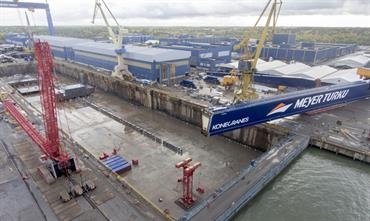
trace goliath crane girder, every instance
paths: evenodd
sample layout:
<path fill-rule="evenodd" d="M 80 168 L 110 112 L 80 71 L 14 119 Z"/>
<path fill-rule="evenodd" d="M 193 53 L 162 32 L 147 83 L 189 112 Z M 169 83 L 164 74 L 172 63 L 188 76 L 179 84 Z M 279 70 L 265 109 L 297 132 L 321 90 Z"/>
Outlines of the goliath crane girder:
<path fill-rule="evenodd" d="M 370 82 L 366 81 L 359 81 L 350 83 L 327 86 L 304 90 L 300 91 L 296 91 L 257 100 L 241 102 L 241 103 L 220 107 L 211 107 L 202 111 L 202 134 L 209 136 L 220 134 L 237 129 L 262 123 L 272 120 L 294 115 L 332 107 L 340 106 L 358 100 L 370 97 Z"/>
<path fill-rule="evenodd" d="M 37 3 L 29 2 L 11 1 L 2 1 L 0 0 L 0 8 L 22 8 L 30 10 L 41 9 L 45 10 L 48 26 L 50 36 L 51 35 L 55 35 L 55 29 L 53 24 L 52 17 L 50 11 L 49 4 L 47 3 Z"/>

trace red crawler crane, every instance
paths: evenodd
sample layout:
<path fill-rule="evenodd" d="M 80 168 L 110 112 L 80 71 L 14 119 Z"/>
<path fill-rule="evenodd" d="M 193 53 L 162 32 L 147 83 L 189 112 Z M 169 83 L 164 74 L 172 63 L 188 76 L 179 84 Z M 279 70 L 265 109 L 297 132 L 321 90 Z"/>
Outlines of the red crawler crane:
<path fill-rule="evenodd" d="M 182 197 L 176 202 L 182 204 L 180 205 L 186 208 L 190 208 L 196 201 L 196 199 L 193 195 L 193 176 L 194 172 L 197 168 L 201 166 L 201 165 L 200 161 L 192 165 L 188 164 L 192 161 L 191 157 L 186 159 L 180 162 L 175 165 L 176 168 L 183 168 L 183 176 L 182 180 L 183 186 L 183 193 Z"/>
<path fill-rule="evenodd" d="M 49 183 L 67 172 L 68 169 L 73 171 L 77 170 L 74 159 L 69 157 L 67 153 L 61 149 L 59 137 L 56 103 L 56 98 L 53 77 L 53 64 L 52 57 L 49 45 L 47 42 L 35 42 L 34 44 L 35 56 L 38 63 L 37 65 L 38 75 L 38 80 L 40 91 L 40 96 L 45 134 L 44 136 L 34 128 L 27 118 L 23 116 L 13 103 L 13 101 L 9 100 L 4 101 L 4 105 L 6 109 L 20 125 L 24 130 L 41 149 L 45 155 L 43 159 L 54 178 L 50 177 L 50 173 L 39 167 L 39 172 L 47 181 Z"/>

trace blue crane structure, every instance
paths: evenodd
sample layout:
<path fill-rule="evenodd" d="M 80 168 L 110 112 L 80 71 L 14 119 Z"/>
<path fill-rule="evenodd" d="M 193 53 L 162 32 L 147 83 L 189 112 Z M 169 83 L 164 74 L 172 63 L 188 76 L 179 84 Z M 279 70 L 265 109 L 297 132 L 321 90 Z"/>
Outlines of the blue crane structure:
<path fill-rule="evenodd" d="M 30 2 L 6 1 L 2 1 L 0 0 L 0 8 L 23 8 L 31 10 L 38 9 L 43 9 L 45 10 L 48 24 L 49 35 L 55 35 L 55 30 L 52 19 L 50 11 L 49 4 L 47 3 L 36 3 Z"/>
<path fill-rule="evenodd" d="M 202 133 L 208 136 L 216 135 L 244 127 L 263 123 L 268 121 L 293 115 L 337 106 L 365 98 L 370 97 L 370 83 L 367 81 L 359 81 L 350 83 L 326 86 L 294 92 L 284 94 L 262 99 L 242 102 L 228 106 L 216 107 L 211 107 L 202 111 Z"/>

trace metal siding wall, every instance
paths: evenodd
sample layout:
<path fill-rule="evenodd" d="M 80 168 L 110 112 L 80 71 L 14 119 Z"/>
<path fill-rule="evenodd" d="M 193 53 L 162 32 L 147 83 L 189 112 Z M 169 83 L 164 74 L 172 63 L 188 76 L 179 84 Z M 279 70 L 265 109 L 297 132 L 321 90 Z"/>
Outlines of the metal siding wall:
<path fill-rule="evenodd" d="M 317 55 L 316 62 L 320 62 L 323 61 L 337 57 L 337 54 L 340 53 L 341 48 L 337 47 L 333 47 L 335 48 L 329 48 L 318 50 Z"/>
<path fill-rule="evenodd" d="M 86 51 L 78 50 L 74 50 L 76 56 L 79 55 L 77 56 L 82 56 L 92 58 L 98 60 L 102 60 L 109 61 L 113 62 L 116 61 L 116 57 L 114 56 L 110 56 L 94 53 Z"/>
<path fill-rule="evenodd" d="M 189 61 L 187 60 L 179 60 L 175 61 L 170 61 L 167 63 L 173 64 L 177 66 L 189 66 Z"/>
<path fill-rule="evenodd" d="M 334 47 L 336 48 L 331 48 L 330 51 L 330 56 L 329 54 L 330 58 L 336 58 L 337 56 L 338 51 L 339 47 Z"/>
<path fill-rule="evenodd" d="M 325 54 L 324 50 L 318 50 L 316 56 L 316 61 L 319 62 L 325 59 Z"/>
<path fill-rule="evenodd" d="M 268 48 L 262 48 L 262 49 L 261 53 L 260 58 L 264 59 L 268 59 Z M 251 53 L 255 53 L 254 52 L 256 48 L 252 48 Z"/>
<path fill-rule="evenodd" d="M 311 64 L 313 64 L 315 60 L 315 55 L 316 57 L 317 53 L 316 51 L 305 51 L 304 58 L 303 62 Z"/>
<path fill-rule="evenodd" d="M 124 44 L 137 43 L 143 43 L 147 41 L 148 40 L 152 39 L 154 38 L 150 35 L 128 35 L 123 37 L 123 42 Z"/>
<path fill-rule="evenodd" d="M 5 41 L 6 43 L 19 45 L 26 46 L 26 42 L 28 41 L 28 38 L 24 36 L 10 35 L 5 35 Z"/>
<path fill-rule="evenodd" d="M 277 59 L 283 60 L 286 60 L 287 54 L 288 49 L 284 49 L 280 48 L 279 50 L 278 48 Z"/>
<path fill-rule="evenodd" d="M 67 59 L 74 60 L 75 58 L 75 56 L 73 48 L 69 47 L 65 47 L 64 49 L 65 55 Z"/>
<path fill-rule="evenodd" d="M 212 54 L 212 58 L 216 58 L 214 59 L 218 58 L 218 51 L 220 51 L 216 48 L 211 48 L 209 49 Z"/>
<path fill-rule="evenodd" d="M 294 34 L 290 34 L 288 38 L 288 40 L 287 44 L 293 45 L 296 44 L 296 35 Z"/>
<path fill-rule="evenodd" d="M 156 81 L 158 76 L 155 74 L 153 74 L 151 70 L 139 67 L 133 66 L 128 66 L 129 71 L 134 74 L 134 76 L 138 78 L 152 80 L 152 81 Z"/>
<path fill-rule="evenodd" d="M 287 60 L 289 61 L 294 60 L 294 58 L 295 50 L 289 49 L 288 48 L 287 55 Z"/>
<path fill-rule="evenodd" d="M 159 79 L 160 69 L 160 65 L 161 67 L 160 63 L 153 71 L 146 69 L 141 68 L 139 67 L 129 66 L 129 70 L 133 73 L 135 73 L 135 76 L 142 79 L 147 79 L 152 81 L 156 81 Z M 175 75 L 176 77 L 185 75 L 185 73 L 189 72 L 190 69 L 188 65 L 182 65 L 180 66 L 176 66 Z"/>
<path fill-rule="evenodd" d="M 190 60 L 189 58 L 190 65 L 195 66 L 199 66 L 200 64 L 200 51 L 196 50 L 192 50 L 191 53 Z"/>
<path fill-rule="evenodd" d="M 151 68 L 151 63 L 146 62 L 142 61 L 137 61 L 125 59 L 124 62 L 126 65 L 130 66 L 134 66 L 150 70 Z"/>
<path fill-rule="evenodd" d="M 113 70 L 114 68 L 117 64 L 117 62 L 114 62 L 103 60 L 93 58 L 78 54 L 75 54 L 75 61 L 76 61 L 80 63 L 86 64 L 99 68 L 101 68 L 109 70 Z"/>
<path fill-rule="evenodd" d="M 206 68 L 211 68 L 212 65 L 209 59 L 200 59 L 200 63 L 199 66 Z"/>
<path fill-rule="evenodd" d="M 352 44 L 349 45 L 343 44 L 316 43 L 317 46 L 322 49 L 313 50 L 313 49 L 309 50 L 292 48 L 290 49 L 285 48 L 267 47 L 263 47 L 260 58 L 268 60 L 271 57 L 275 59 L 291 61 L 292 60 L 298 61 L 311 64 L 314 64 L 341 56 L 349 54 L 354 52 L 357 46 Z M 249 47 L 252 53 L 256 50 L 256 46 Z M 281 36 L 277 36 L 277 40 L 281 40 Z"/>
<path fill-rule="evenodd" d="M 276 48 L 269 48 L 268 53 L 268 57 L 271 57 L 276 58 L 277 56 L 278 49 Z"/>
<path fill-rule="evenodd" d="M 296 61 L 303 61 L 304 55 L 304 51 L 302 50 L 295 50 L 294 58 L 292 58 Z"/>
<path fill-rule="evenodd" d="M 202 58 L 202 56 L 207 56 L 207 54 L 210 54 L 210 58 L 214 58 L 214 59 L 222 61 L 223 63 L 227 63 L 231 61 L 231 52 L 232 46 L 230 45 L 207 45 L 203 46 L 187 42 L 185 43 L 180 44 L 188 46 L 193 47 L 195 48 L 180 48 L 172 46 L 160 46 L 160 48 L 166 48 L 170 49 L 179 50 L 190 51 L 191 55 L 189 60 L 189 64 L 192 66 L 198 66 L 210 68 L 210 67 L 214 68 L 216 64 L 212 64 L 212 62 L 207 60 L 209 58 Z M 218 53 L 223 51 L 229 51 L 229 54 L 225 56 L 219 56 Z M 203 43 L 207 43 L 209 42 L 205 42 Z M 207 64 L 207 66 L 204 65 Z"/>
<path fill-rule="evenodd" d="M 52 49 L 52 53 L 54 57 L 63 58 L 61 59 L 66 59 L 66 56 L 64 51 L 63 51 Z"/>
<path fill-rule="evenodd" d="M 190 70 L 189 66 L 185 65 L 181 65 L 183 66 L 176 66 L 176 76 L 184 76 L 185 74 L 186 73 L 190 71 Z"/>

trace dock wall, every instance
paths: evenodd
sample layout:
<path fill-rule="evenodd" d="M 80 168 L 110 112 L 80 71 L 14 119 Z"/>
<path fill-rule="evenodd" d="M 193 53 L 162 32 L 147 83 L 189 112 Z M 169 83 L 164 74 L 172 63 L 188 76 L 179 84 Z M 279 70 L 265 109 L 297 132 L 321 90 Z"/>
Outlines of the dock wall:
<path fill-rule="evenodd" d="M 167 91 L 154 87 L 146 87 L 130 82 L 114 79 L 105 74 L 84 66 L 63 61 L 55 60 L 55 66 L 56 72 L 85 83 L 95 86 L 103 91 L 111 93 L 129 102 L 155 110 L 163 112 L 171 116 L 199 127 L 201 122 L 201 111 L 205 106 L 172 95 Z M 269 149 L 283 137 L 289 133 L 289 128 L 278 127 L 270 124 L 263 124 L 252 127 L 248 127 L 225 133 L 224 136 L 235 142 L 265 151 Z M 370 151 L 365 151 L 360 148 L 352 148 L 328 139 L 324 140 L 312 137 L 310 141 L 310 145 L 340 154 L 358 160 L 370 163 Z M 35 63 L 23 63 L 21 64 L 6 64 L 0 65 L 0 77 L 10 76 L 20 74 L 35 73 Z"/>
<path fill-rule="evenodd" d="M 19 74 L 23 74 L 22 75 L 30 73 L 34 73 L 36 72 L 35 68 L 35 64 L 32 62 L 30 63 L 20 63 L 22 64 L 14 63 L 4 64 L 0 64 L 0 77 L 4 77 L 11 76 Z"/>
<path fill-rule="evenodd" d="M 370 150 L 366 151 L 365 148 L 357 148 L 348 146 L 348 145 L 344 146 L 340 143 L 335 142 L 334 140 L 328 139 L 320 139 L 313 137 L 311 137 L 310 141 L 310 145 L 315 147 L 333 152 L 337 154 L 343 155 L 351 158 L 354 160 L 358 160 L 363 162 L 370 163 Z"/>
<path fill-rule="evenodd" d="M 70 77 L 77 80 L 94 86 L 104 91 L 115 95 L 129 102 L 149 108 L 156 111 L 160 111 L 181 120 L 199 127 L 201 126 L 201 110 L 206 107 L 201 104 L 195 103 L 184 98 L 176 97 L 166 90 L 152 86 L 144 86 L 131 82 L 116 79 L 109 76 L 108 75 L 80 65 L 68 63 L 63 61 L 56 60 L 55 63 L 56 72 L 63 75 Z M 278 141 L 282 137 L 286 135 L 289 131 L 277 130 L 266 125 L 258 125 L 258 126 L 239 129 L 231 132 L 225 133 L 224 136 L 235 142 L 265 151 Z"/>
<path fill-rule="evenodd" d="M 309 137 L 295 134 L 290 134 L 276 144 L 268 151 L 255 160 L 253 164 L 247 166 L 235 177 L 228 181 L 219 188 L 188 211 L 178 220 L 183 221 L 190 221 L 188 220 L 198 221 L 205 220 L 206 216 L 210 220 L 224 221 L 229 220 L 252 199 L 267 185 L 302 152 L 307 148 L 309 141 Z"/>

